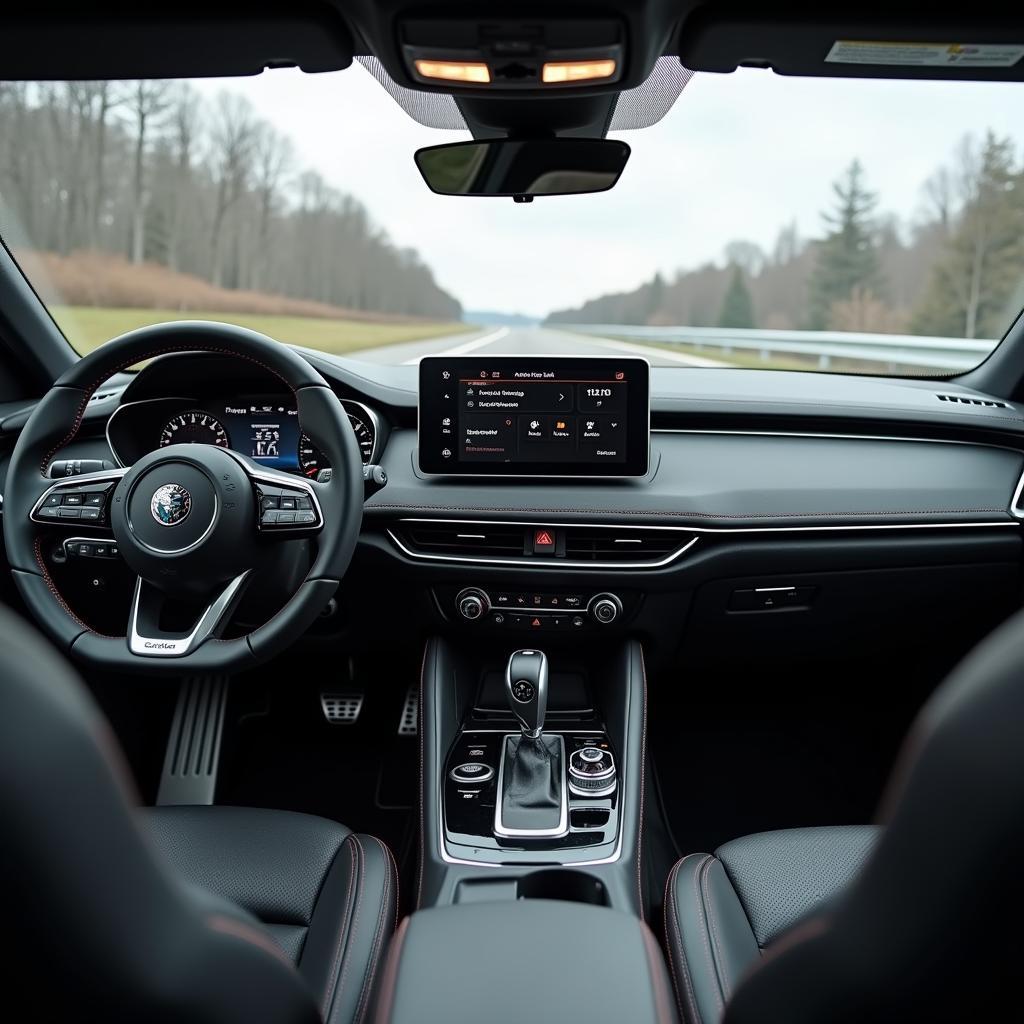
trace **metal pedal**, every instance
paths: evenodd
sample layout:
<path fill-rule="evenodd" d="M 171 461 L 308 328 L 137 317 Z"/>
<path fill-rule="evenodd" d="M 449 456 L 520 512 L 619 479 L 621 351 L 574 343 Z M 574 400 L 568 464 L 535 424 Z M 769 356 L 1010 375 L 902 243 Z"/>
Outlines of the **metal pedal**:
<path fill-rule="evenodd" d="M 228 688 L 228 677 L 195 677 L 182 680 L 170 733 L 168 738 L 163 769 L 156 802 L 158 806 L 175 805 L 211 805 L 214 801 Z"/>
<path fill-rule="evenodd" d="M 408 689 L 404 703 L 397 732 L 399 736 L 418 736 L 419 692 L 417 685 L 413 685 Z"/>
<path fill-rule="evenodd" d="M 328 723 L 334 725 L 352 725 L 357 721 L 363 704 L 363 698 L 362 694 L 340 693 L 322 693 L 320 696 L 321 706 L 324 716 Z"/>

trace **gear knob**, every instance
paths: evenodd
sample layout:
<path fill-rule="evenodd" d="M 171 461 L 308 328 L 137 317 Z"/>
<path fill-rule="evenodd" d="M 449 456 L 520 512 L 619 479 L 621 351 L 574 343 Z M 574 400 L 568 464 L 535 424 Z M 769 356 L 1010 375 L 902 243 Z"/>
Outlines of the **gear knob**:
<path fill-rule="evenodd" d="M 542 734 L 547 704 L 548 664 L 546 655 L 541 650 L 518 650 L 510 656 L 505 675 L 506 692 L 511 711 L 520 723 L 524 735 L 536 740 Z"/>

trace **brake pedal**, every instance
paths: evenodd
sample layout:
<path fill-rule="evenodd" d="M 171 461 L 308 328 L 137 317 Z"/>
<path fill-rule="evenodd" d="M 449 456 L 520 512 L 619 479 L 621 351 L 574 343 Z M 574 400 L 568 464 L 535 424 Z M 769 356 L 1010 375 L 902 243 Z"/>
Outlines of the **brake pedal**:
<path fill-rule="evenodd" d="M 397 732 L 399 736 L 418 736 L 419 691 L 417 685 L 412 685 L 407 692 Z"/>
<path fill-rule="evenodd" d="M 351 725 L 356 723 L 362 708 L 364 698 L 361 694 L 341 693 L 321 693 L 320 698 L 322 711 L 327 722 L 333 725 Z"/>

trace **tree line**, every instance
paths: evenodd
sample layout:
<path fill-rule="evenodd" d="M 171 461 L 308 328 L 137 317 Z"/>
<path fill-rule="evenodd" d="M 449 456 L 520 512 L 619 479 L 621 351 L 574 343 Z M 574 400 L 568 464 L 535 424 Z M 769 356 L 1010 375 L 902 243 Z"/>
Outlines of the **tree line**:
<path fill-rule="evenodd" d="M 782 227 L 770 252 L 749 241 L 736 240 L 725 247 L 723 264 L 709 263 L 694 270 L 681 270 L 669 281 L 660 274 L 631 292 L 601 296 L 577 308 L 553 312 L 549 322 L 613 323 L 880 332 L 971 338 L 999 338 L 1024 306 L 1024 160 L 1013 140 L 988 132 L 981 140 L 968 136 L 961 140 L 948 163 L 938 168 L 922 187 L 922 208 L 911 223 L 903 225 L 895 215 L 879 212 L 879 195 L 870 188 L 866 169 L 855 159 L 833 185 L 832 205 L 822 213 L 822 233 L 815 239 L 800 238 L 795 222 Z"/>
<path fill-rule="evenodd" d="M 65 255 L 84 250 L 121 254 L 133 264 L 151 263 L 187 272 L 220 287 L 269 292 L 355 310 L 458 320 L 461 304 L 437 285 L 430 270 L 414 250 L 394 246 L 358 200 L 330 185 L 316 172 L 298 165 L 290 140 L 260 118 L 245 97 L 225 91 L 208 100 L 180 81 L 9 83 L 0 85 L 0 185 L 5 235 L 17 234 L 32 249 Z"/>

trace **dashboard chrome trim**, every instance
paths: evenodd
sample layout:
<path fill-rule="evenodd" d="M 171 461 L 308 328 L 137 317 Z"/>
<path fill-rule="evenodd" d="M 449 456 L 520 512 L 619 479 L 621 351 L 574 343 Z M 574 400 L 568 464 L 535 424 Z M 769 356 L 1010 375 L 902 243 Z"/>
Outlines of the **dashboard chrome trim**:
<path fill-rule="evenodd" d="M 666 557 L 656 560 L 621 561 L 609 562 L 568 560 L 564 559 L 548 562 L 526 556 L 515 558 L 499 558 L 463 555 L 439 555 L 414 552 L 389 528 L 385 530 L 396 546 L 407 556 L 416 560 L 518 566 L 528 566 L 533 569 L 651 569 L 663 567 L 675 561 L 696 544 L 699 538 L 694 537 Z M 399 522 L 446 523 L 457 525 L 464 523 L 485 523 L 489 525 L 512 525 L 526 528 L 534 524 L 525 522 L 487 521 L 468 521 L 440 519 L 404 518 Z M 572 527 L 585 528 L 626 529 L 641 529 L 678 532 L 696 532 L 674 527 L 652 526 L 648 527 L 632 526 L 620 527 L 616 524 L 573 523 Z M 557 528 L 568 524 L 547 524 Z"/>

